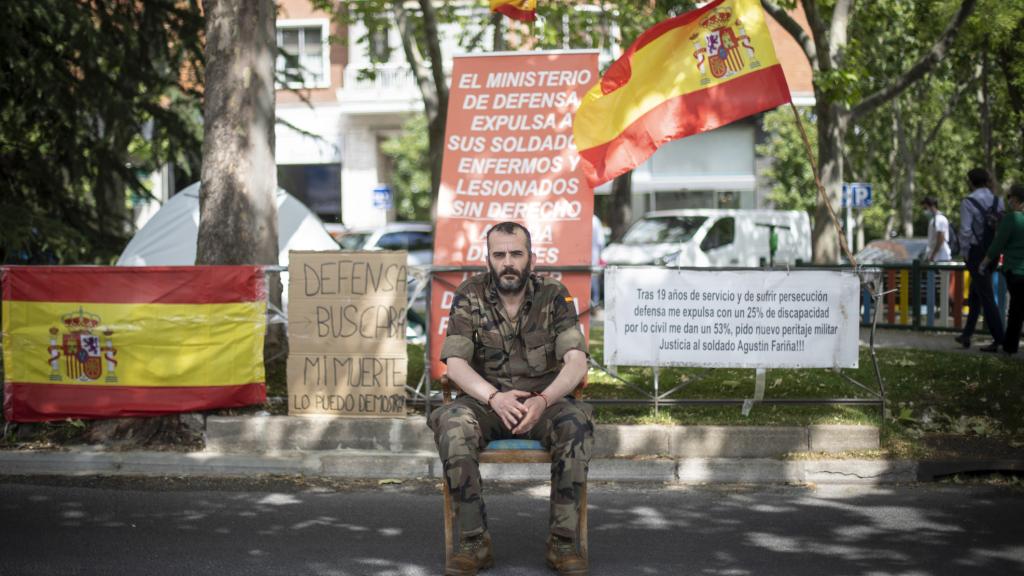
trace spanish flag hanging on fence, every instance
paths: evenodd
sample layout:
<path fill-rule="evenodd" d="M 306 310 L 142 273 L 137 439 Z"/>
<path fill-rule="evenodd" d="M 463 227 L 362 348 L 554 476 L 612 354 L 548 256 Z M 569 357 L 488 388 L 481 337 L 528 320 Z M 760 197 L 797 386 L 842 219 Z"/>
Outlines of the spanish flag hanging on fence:
<path fill-rule="evenodd" d="M 713 129 L 790 101 L 790 93 L 780 64 L 777 59 L 759 0 L 717 0 L 701 8 L 662 22 L 645 31 L 585 95 L 575 116 L 574 137 L 590 186 L 595 187 L 639 166 L 665 142 Z"/>
<path fill-rule="evenodd" d="M 490 7 L 492 12 L 497 12 L 516 20 L 531 22 L 536 19 L 536 0 L 490 0 Z"/>
<path fill-rule="evenodd" d="M 10 421 L 28 422 L 72 418 L 99 418 L 153 415 L 264 403 L 266 395 L 263 359 L 267 291 L 260 266 L 102 267 L 15 266 L 0 270 L 2 285 L 2 327 L 4 366 L 4 418 Z"/>

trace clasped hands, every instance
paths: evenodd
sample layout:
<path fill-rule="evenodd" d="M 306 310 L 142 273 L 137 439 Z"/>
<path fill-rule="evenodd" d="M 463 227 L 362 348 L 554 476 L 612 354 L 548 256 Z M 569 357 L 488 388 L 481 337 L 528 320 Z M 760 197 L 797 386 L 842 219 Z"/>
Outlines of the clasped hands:
<path fill-rule="evenodd" d="M 516 435 L 529 432 L 537 422 L 548 405 L 544 397 L 529 392 L 518 390 L 511 390 L 506 392 L 499 392 L 491 398 L 489 406 L 501 419 L 506 428 Z"/>

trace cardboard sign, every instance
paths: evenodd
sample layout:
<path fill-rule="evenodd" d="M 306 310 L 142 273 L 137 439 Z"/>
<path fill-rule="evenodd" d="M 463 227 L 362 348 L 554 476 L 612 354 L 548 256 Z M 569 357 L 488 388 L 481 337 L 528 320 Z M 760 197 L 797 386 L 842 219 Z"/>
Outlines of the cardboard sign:
<path fill-rule="evenodd" d="M 406 291 L 407 281 L 406 252 L 290 252 L 288 328 L 290 350 L 287 369 L 289 414 L 325 414 L 351 416 L 376 416 L 405 417 L 407 357 L 406 350 Z"/>
<path fill-rule="evenodd" d="M 585 91 L 598 80 L 596 51 L 558 52 L 531 52 L 462 56 L 454 58 L 435 233 L 434 266 L 486 266 L 486 232 L 496 223 L 514 220 L 530 229 L 537 266 L 590 266 L 593 205 L 593 194 L 584 177 L 572 135 L 573 116 Z M 438 359 L 445 335 L 451 300 L 466 272 L 436 273 L 432 284 L 430 343 L 432 378 L 442 376 L 445 367 Z M 577 299 L 581 313 L 589 309 L 590 273 L 558 273 L 559 278 Z M 580 316 L 586 331 L 588 315 Z"/>
<path fill-rule="evenodd" d="M 855 274 L 829 271 L 709 271 L 643 267 L 610 267 L 606 271 L 605 357 L 609 365 L 731 367 L 768 368 L 856 368 L 858 364 L 859 329 L 859 280 Z"/>

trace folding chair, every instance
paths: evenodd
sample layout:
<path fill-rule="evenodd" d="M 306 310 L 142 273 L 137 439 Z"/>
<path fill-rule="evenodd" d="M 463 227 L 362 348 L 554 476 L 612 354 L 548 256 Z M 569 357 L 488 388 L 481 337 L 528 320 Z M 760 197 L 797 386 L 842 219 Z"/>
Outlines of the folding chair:
<path fill-rule="evenodd" d="M 539 441 L 520 439 L 492 440 L 480 454 L 480 463 L 502 464 L 511 463 L 551 463 L 551 456 Z M 454 530 L 456 517 L 452 499 L 447 483 L 447 479 L 443 478 L 442 485 L 444 505 L 445 559 L 446 563 L 455 553 L 457 538 Z M 577 550 L 583 559 L 588 560 L 587 484 L 582 487 L 577 533 Z M 445 374 L 440 380 L 443 402 L 446 405 L 451 403 L 453 388 L 448 378 Z M 586 379 L 574 391 L 575 398 L 580 399 Z"/>

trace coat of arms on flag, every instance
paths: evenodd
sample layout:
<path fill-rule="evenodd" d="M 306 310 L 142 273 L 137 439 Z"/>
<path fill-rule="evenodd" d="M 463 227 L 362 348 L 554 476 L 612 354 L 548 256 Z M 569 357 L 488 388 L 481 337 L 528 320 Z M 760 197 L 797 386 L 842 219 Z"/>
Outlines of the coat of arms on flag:
<path fill-rule="evenodd" d="M 61 323 L 64 329 L 62 338 L 58 341 L 62 331 L 55 326 L 50 328 L 50 344 L 48 348 L 50 369 L 49 380 L 54 381 L 61 381 L 65 378 L 81 382 L 90 382 L 98 380 L 102 376 L 104 362 L 107 367 L 106 382 L 118 382 L 115 370 L 117 364 L 116 355 L 117 351 L 112 342 L 113 331 L 109 328 L 103 331 L 104 341 L 95 332 L 102 321 L 98 315 L 86 312 L 81 306 L 77 311 L 61 315 Z M 64 359 L 62 372 L 60 358 L 63 354 Z"/>
<path fill-rule="evenodd" d="M 733 13 L 729 8 L 719 8 L 700 21 L 701 31 L 689 36 L 695 48 L 694 56 L 697 61 L 697 67 L 701 74 L 701 85 L 709 84 L 712 80 L 707 77 L 708 70 L 715 79 L 730 77 L 742 71 L 745 67 L 743 51 L 749 60 L 749 69 L 753 70 L 761 66 L 755 55 L 755 51 L 740 19 L 732 21 Z"/>

